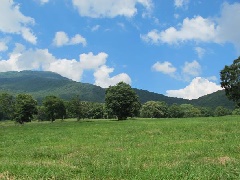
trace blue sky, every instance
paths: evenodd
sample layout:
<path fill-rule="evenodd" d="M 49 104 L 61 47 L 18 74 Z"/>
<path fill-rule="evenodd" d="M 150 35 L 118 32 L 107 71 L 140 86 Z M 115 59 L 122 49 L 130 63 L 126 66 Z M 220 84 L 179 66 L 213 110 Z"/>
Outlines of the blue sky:
<path fill-rule="evenodd" d="M 0 5 L 0 72 L 28 70 L 40 70 L 56 72 L 75 81 L 94 84 L 105 88 L 122 81 L 129 83 L 132 87 L 146 90 L 174 97 L 179 97 L 189 99 L 194 99 L 221 89 L 220 84 L 219 72 L 224 66 L 232 63 L 240 54 L 240 4 L 239 0 L 130 0 L 6 0 L 1 0 Z"/>

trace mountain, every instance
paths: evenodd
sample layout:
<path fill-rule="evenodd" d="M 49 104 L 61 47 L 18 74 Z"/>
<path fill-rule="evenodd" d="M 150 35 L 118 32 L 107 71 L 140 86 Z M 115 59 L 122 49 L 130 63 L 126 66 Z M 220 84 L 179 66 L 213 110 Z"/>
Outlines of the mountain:
<path fill-rule="evenodd" d="M 58 74 L 52 72 L 36 71 L 22 71 L 20 72 L 8 72 L 0 73 L 0 92 L 7 92 L 12 94 L 27 93 L 33 95 L 33 97 L 40 101 L 43 98 L 48 95 L 55 95 L 60 97 L 64 99 L 69 99 L 78 94 L 83 101 L 89 101 L 104 102 L 105 90 L 100 87 L 85 83 L 79 83 L 68 79 Z"/>
<path fill-rule="evenodd" d="M 216 108 L 217 106 L 221 106 L 225 107 L 229 109 L 234 109 L 235 105 L 232 101 L 228 100 L 228 99 L 225 94 L 225 92 L 224 90 L 220 90 L 218 91 L 208 95 L 203 96 L 197 99 L 191 100 L 191 104 L 195 105 L 196 106 L 209 107 Z"/>
<path fill-rule="evenodd" d="M 80 96 L 81 100 L 85 101 L 100 102 L 104 102 L 105 94 L 105 89 L 91 84 L 78 82 L 73 81 L 58 74 L 52 72 L 40 71 L 21 71 L 19 72 L 13 71 L 9 72 L 0 72 L 0 92 L 7 92 L 14 95 L 21 93 L 27 93 L 33 95 L 34 98 L 40 101 L 47 95 L 55 95 L 67 100 L 71 98 L 76 95 Z M 145 90 L 138 89 L 134 88 L 134 90 L 138 95 L 141 102 L 144 103 L 151 100 L 154 101 L 164 101 L 170 105 L 174 103 L 181 104 L 187 103 L 192 104 L 198 106 L 203 106 L 210 107 L 214 108 L 220 105 L 231 109 L 234 107 L 234 103 L 228 100 L 225 95 L 225 91 L 219 91 L 209 95 L 207 95 L 195 100 L 189 100 L 178 98 L 169 97 L 159 94 Z"/>

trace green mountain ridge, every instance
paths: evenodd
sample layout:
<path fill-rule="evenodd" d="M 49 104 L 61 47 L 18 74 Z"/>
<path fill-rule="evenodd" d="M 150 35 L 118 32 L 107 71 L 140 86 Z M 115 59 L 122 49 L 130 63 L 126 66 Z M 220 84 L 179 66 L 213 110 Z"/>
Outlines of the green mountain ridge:
<path fill-rule="evenodd" d="M 55 95 L 61 98 L 68 100 L 74 96 L 79 95 L 81 100 L 85 101 L 100 102 L 104 102 L 105 94 L 105 89 L 91 84 L 78 82 L 73 81 L 60 75 L 56 73 L 44 71 L 22 71 L 18 72 L 14 71 L 7 72 L 0 72 L 0 92 L 6 92 L 15 95 L 21 93 L 26 93 L 30 94 L 39 101 L 48 95 Z M 214 108 L 218 106 L 223 106 L 233 110 L 234 107 L 234 103 L 228 100 L 226 96 L 224 91 L 219 91 L 199 98 L 194 100 L 185 100 L 187 99 L 168 97 L 157 93 L 151 92 L 144 90 L 133 88 L 138 95 L 141 102 L 144 103 L 148 101 L 164 101 L 170 105 L 174 103 L 181 104 L 192 104 L 196 106 L 202 106 Z"/>

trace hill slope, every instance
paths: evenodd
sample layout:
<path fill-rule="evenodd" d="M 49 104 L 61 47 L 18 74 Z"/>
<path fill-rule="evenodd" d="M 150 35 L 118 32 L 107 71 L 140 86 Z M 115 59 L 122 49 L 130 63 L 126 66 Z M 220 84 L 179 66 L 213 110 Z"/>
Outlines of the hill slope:
<path fill-rule="evenodd" d="M 105 94 L 105 89 L 101 88 L 101 87 L 86 83 L 82 83 L 73 81 L 58 74 L 52 72 L 34 71 L 25 71 L 17 72 L 6 72 L 0 73 L 0 92 L 7 92 L 15 95 L 21 93 L 27 93 L 32 95 L 39 101 L 43 98 L 48 95 L 55 95 L 60 97 L 64 99 L 69 99 L 76 95 L 80 96 L 81 100 L 85 101 L 100 102 L 104 102 Z M 210 107 L 214 108 L 220 105 L 225 107 L 232 108 L 234 107 L 234 104 L 227 99 L 223 91 L 219 91 L 209 95 L 204 96 L 196 100 L 189 100 L 178 98 L 169 97 L 159 94 L 147 91 L 133 88 L 138 95 L 142 103 L 152 100 L 155 101 L 165 101 L 168 105 L 175 103 L 180 104 L 187 103 L 199 106 L 203 106 Z"/>
<path fill-rule="evenodd" d="M 2 91 L 14 94 L 23 93 L 28 93 L 32 95 L 39 100 L 43 98 L 48 95 L 55 95 L 60 97 L 64 99 L 69 99 L 75 95 L 79 95 L 83 101 L 90 101 L 103 102 L 104 100 L 105 91 L 100 87 L 85 83 L 78 83 L 63 77 L 60 75 L 52 72 L 34 71 L 22 71 L 20 72 L 10 72 L 0 73 L 0 91 Z"/>

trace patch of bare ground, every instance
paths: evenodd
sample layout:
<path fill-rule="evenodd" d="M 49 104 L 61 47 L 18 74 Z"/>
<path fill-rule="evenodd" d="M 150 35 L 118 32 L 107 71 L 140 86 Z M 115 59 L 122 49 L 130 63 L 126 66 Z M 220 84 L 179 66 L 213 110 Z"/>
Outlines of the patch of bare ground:
<path fill-rule="evenodd" d="M 234 159 L 227 156 L 221 156 L 223 157 L 213 158 L 205 157 L 204 160 L 204 162 L 216 164 L 226 165 L 227 163 L 235 161 L 234 160 Z"/>
<path fill-rule="evenodd" d="M 14 180 L 16 179 L 12 176 L 10 174 L 7 170 L 6 172 L 0 173 L 0 180 Z"/>

